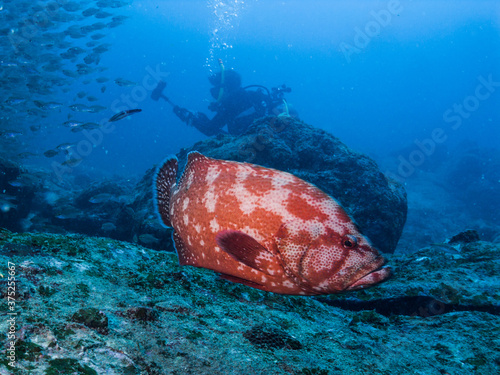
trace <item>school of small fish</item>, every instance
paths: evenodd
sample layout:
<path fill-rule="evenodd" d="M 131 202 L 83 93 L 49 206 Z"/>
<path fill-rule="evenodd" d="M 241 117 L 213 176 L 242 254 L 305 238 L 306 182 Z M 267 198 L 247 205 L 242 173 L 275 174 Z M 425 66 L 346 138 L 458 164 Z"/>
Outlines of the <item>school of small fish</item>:
<path fill-rule="evenodd" d="M 50 133 L 55 128 L 68 128 L 73 133 L 94 129 L 100 126 L 103 115 L 112 118 L 111 110 L 102 104 L 109 105 L 109 100 L 103 97 L 108 85 L 123 87 L 135 86 L 135 82 L 122 77 L 106 77 L 107 67 L 102 65 L 101 58 L 111 47 L 109 36 L 114 29 L 122 24 L 129 17 L 118 13 L 131 4 L 131 0 L 92 0 L 64 1 L 42 0 L 37 1 L 19 0 L 2 0 L 0 4 L 0 105 L 0 155 L 17 156 L 18 160 L 40 156 L 57 159 L 57 155 L 69 155 L 69 146 L 26 152 L 32 140 Z M 96 90 L 81 90 L 75 97 L 72 93 L 64 103 L 61 98 L 76 87 L 91 84 L 98 85 Z M 50 120 L 54 113 L 61 113 L 67 120 L 55 123 Z M 88 115 L 96 118 L 89 121 Z M 120 119 L 130 114 L 122 114 Z"/>

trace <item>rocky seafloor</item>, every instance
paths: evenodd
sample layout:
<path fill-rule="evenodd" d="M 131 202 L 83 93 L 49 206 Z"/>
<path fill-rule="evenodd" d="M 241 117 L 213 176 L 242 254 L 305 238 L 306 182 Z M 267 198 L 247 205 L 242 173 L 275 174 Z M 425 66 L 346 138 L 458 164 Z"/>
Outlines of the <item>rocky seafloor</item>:
<path fill-rule="evenodd" d="M 4 335 L 0 368 L 0 374 L 201 374 L 418 374 L 423 375 L 446 374 L 498 374 L 500 370 L 500 291 L 498 280 L 500 272 L 500 245 L 468 238 L 473 242 L 433 245 L 410 255 L 388 255 L 388 262 L 395 270 L 393 278 L 384 283 L 369 289 L 338 295 L 311 297 L 284 296 L 261 291 L 220 279 L 212 271 L 190 267 L 179 267 L 174 253 L 146 248 L 132 243 L 97 237 L 35 233 L 16 234 L 6 230 L 0 230 L 0 260 L 3 276 L 0 280 L 2 318 L 0 328 L 5 333 L 9 331 L 7 264 L 11 261 L 15 284 L 16 342 L 15 366 L 10 368 L 5 349 L 7 341 Z"/>

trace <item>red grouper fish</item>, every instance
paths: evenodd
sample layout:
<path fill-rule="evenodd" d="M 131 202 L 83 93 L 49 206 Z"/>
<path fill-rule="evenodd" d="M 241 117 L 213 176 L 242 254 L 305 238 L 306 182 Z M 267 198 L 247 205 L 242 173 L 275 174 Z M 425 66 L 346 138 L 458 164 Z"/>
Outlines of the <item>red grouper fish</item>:
<path fill-rule="evenodd" d="M 390 268 L 380 268 L 385 263 L 382 256 L 357 229 L 353 221 L 346 213 L 339 203 L 316 187 L 288 173 L 251 164 L 213 159 L 196 152 L 190 152 L 184 172 L 176 184 L 178 162 L 175 157 L 168 158 L 158 171 L 155 184 L 155 202 L 163 224 L 174 229 L 173 236 L 180 264 L 206 268 L 220 273 L 222 278 L 258 289 L 284 294 L 307 295 L 327 294 L 364 288 L 388 278 L 391 273 Z"/>

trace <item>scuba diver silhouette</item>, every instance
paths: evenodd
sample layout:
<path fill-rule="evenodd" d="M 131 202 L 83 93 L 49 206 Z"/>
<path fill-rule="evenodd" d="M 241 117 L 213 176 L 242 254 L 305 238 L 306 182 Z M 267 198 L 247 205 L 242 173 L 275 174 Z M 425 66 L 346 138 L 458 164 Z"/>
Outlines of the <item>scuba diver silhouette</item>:
<path fill-rule="evenodd" d="M 151 98 L 156 101 L 162 98 L 172 105 L 174 112 L 182 122 L 194 127 L 207 136 L 211 136 L 223 133 L 228 133 L 232 135 L 239 135 L 245 132 L 255 119 L 276 113 L 278 107 L 282 105 L 288 110 L 284 97 L 284 93 L 288 93 L 292 90 L 285 85 L 271 89 L 272 91 L 260 85 L 241 86 L 241 77 L 234 69 L 226 70 L 221 60 L 219 60 L 221 71 L 210 76 L 209 80 L 212 85 L 210 92 L 215 101 L 211 102 L 208 109 L 216 113 L 211 120 L 203 112 L 192 112 L 173 103 L 163 93 L 167 83 L 161 81 L 152 93 Z M 227 125 L 227 132 L 223 129 Z"/>

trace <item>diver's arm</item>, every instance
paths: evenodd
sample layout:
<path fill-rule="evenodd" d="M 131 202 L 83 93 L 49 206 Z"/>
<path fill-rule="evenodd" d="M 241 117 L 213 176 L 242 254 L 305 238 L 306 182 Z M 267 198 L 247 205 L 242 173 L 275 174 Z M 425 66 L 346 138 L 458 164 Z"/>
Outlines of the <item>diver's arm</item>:
<path fill-rule="evenodd" d="M 222 133 L 226 133 L 221 129 L 224 124 L 220 125 L 220 117 L 216 116 L 211 120 L 204 113 L 200 112 L 194 112 L 187 123 L 190 127 L 191 125 L 207 136 L 211 136 L 216 135 Z"/>
<path fill-rule="evenodd" d="M 210 136 L 214 135 L 225 132 L 220 129 L 224 126 L 224 116 L 219 112 L 211 121 L 204 113 L 198 112 L 192 112 L 185 108 L 175 106 L 173 109 L 174 112 L 180 120 L 190 126 L 194 126 L 196 128 L 205 135 Z"/>
<path fill-rule="evenodd" d="M 221 129 L 225 124 L 225 119 L 224 114 L 220 113 L 220 112 L 215 115 L 211 120 L 204 114 L 200 112 L 197 112 L 196 116 L 191 124 L 196 127 L 199 131 L 208 136 L 211 136 L 226 132 Z"/>

